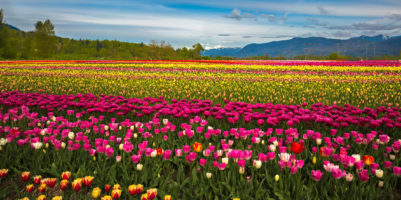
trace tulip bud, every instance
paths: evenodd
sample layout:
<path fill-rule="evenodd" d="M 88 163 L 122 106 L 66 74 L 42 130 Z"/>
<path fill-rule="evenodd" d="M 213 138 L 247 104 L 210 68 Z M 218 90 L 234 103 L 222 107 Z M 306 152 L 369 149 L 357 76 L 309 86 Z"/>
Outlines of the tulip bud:
<path fill-rule="evenodd" d="M 121 160 L 121 156 L 116 156 L 116 162 L 120 162 Z"/>
<path fill-rule="evenodd" d="M 78 192 L 80 189 L 82 185 L 81 181 L 76 179 L 76 181 L 75 179 L 72 183 L 72 187 L 74 191 Z"/>
<path fill-rule="evenodd" d="M 63 172 L 61 175 L 62 179 L 69 180 L 70 176 L 71 176 L 71 172 L 67 171 Z"/>
<path fill-rule="evenodd" d="M 121 194 L 122 191 L 119 189 L 115 189 L 117 190 L 112 190 L 111 195 L 113 198 L 113 199 L 117 199 L 120 198 Z"/>
<path fill-rule="evenodd" d="M 69 132 L 68 134 L 68 138 L 71 140 L 73 140 L 75 136 L 74 132 Z"/>
<path fill-rule="evenodd" d="M 212 173 L 208 172 L 206 172 L 206 176 L 209 180 L 212 176 Z"/>
<path fill-rule="evenodd" d="M 138 163 L 136 167 L 137 171 L 142 171 L 143 165 L 139 163 Z"/>
<path fill-rule="evenodd" d="M 224 158 L 222 158 L 222 163 L 225 163 L 227 166 L 229 162 L 229 159 L 226 157 Z"/>
<path fill-rule="evenodd" d="M 135 185 L 130 185 L 128 188 L 128 192 L 131 196 L 136 194 L 136 192 L 137 186 Z"/>
<path fill-rule="evenodd" d="M 274 152 L 276 151 L 276 145 L 272 144 L 268 146 L 269 151 Z"/>
<path fill-rule="evenodd" d="M 375 175 L 379 178 L 382 178 L 384 173 L 383 174 L 383 170 L 378 169 L 375 171 Z"/>
<path fill-rule="evenodd" d="M 96 198 L 100 197 L 101 191 L 102 190 L 98 187 L 97 187 L 93 189 L 92 192 L 92 198 L 96 199 Z"/>
<path fill-rule="evenodd" d="M 68 185 L 68 180 L 64 179 L 60 181 L 60 189 L 63 191 L 67 189 Z"/>
<path fill-rule="evenodd" d="M 395 155 L 391 154 L 389 156 L 390 160 L 395 160 Z"/>
<path fill-rule="evenodd" d="M 123 144 L 120 144 L 119 146 L 119 150 L 123 150 Z"/>
<path fill-rule="evenodd" d="M 30 193 L 34 190 L 34 185 L 32 184 L 30 184 L 26 186 L 26 190 L 29 194 Z"/>
<path fill-rule="evenodd" d="M 277 173 L 274 178 L 275 181 L 278 182 L 280 177 L 279 176 Z"/>
<path fill-rule="evenodd" d="M 66 146 L 66 145 L 63 141 L 61 144 L 61 146 L 64 150 Z"/>
<path fill-rule="evenodd" d="M 40 185 L 38 189 L 39 192 L 41 193 L 45 193 L 47 188 L 47 185 L 43 183 L 43 184 Z"/>
<path fill-rule="evenodd" d="M 103 200 L 112 200 L 112 197 L 108 195 L 104 196 L 100 199 Z"/>
<path fill-rule="evenodd" d="M 136 189 L 136 193 L 139 194 L 141 194 L 143 191 L 143 185 L 142 184 L 138 184 Z"/>
<path fill-rule="evenodd" d="M 353 179 L 353 174 L 349 173 L 347 174 L 346 174 L 345 178 L 347 182 L 351 182 Z"/>
<path fill-rule="evenodd" d="M 135 134 L 133 135 L 135 139 L 139 136 L 138 135 L 137 133 L 133 133 Z"/>
<path fill-rule="evenodd" d="M 39 200 L 46 200 L 46 196 L 45 195 L 41 195 L 36 199 Z"/>
<path fill-rule="evenodd" d="M 51 199 L 54 200 L 62 200 L 62 196 L 55 196 Z"/>
<path fill-rule="evenodd" d="M 143 200 L 149 200 L 148 194 L 147 193 L 143 193 L 145 194 L 142 194 L 140 199 Z"/>
<path fill-rule="evenodd" d="M 321 138 L 317 138 L 316 141 L 317 145 L 321 145 L 322 141 L 322 139 Z"/>
<path fill-rule="evenodd" d="M 39 185 L 41 182 L 42 177 L 39 175 L 38 176 L 34 176 L 33 179 L 35 185 Z"/>
<path fill-rule="evenodd" d="M 24 171 L 21 175 L 21 178 L 23 182 L 27 182 L 29 180 L 30 176 L 30 172 L 25 171 L 25 173 Z"/>
<path fill-rule="evenodd" d="M 111 185 L 107 184 L 105 186 L 105 192 L 109 192 L 111 188 Z"/>
<path fill-rule="evenodd" d="M 312 162 L 314 163 L 312 164 L 316 164 L 317 161 L 316 156 L 314 156 Z"/>
<path fill-rule="evenodd" d="M 378 185 L 379 187 L 383 187 L 384 183 L 383 181 L 379 181 Z"/>
<path fill-rule="evenodd" d="M 261 160 L 254 160 L 253 164 L 256 169 L 260 169 L 262 165 L 262 164 Z"/>
<path fill-rule="evenodd" d="M 153 200 L 157 195 L 157 189 L 156 188 L 152 188 L 148 190 L 147 189 L 147 193 L 150 200 Z"/>
<path fill-rule="evenodd" d="M 239 169 L 239 173 L 242 174 L 246 173 L 245 172 L 245 167 L 240 167 Z"/>

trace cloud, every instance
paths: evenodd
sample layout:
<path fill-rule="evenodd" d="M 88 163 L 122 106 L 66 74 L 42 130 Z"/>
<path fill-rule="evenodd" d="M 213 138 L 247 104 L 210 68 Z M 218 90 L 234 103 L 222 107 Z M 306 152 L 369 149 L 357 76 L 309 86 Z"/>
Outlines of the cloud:
<path fill-rule="evenodd" d="M 218 34 L 218 36 L 226 37 L 227 36 L 232 36 L 229 34 Z"/>
<path fill-rule="evenodd" d="M 352 33 L 347 31 L 337 31 L 331 34 L 331 35 L 335 37 L 342 38 L 348 38 L 352 37 Z"/>
<path fill-rule="evenodd" d="M 401 14 L 390 14 L 392 15 L 388 15 L 384 17 L 387 18 L 391 20 L 400 20 L 401 22 Z"/>
<path fill-rule="evenodd" d="M 252 38 L 254 36 L 245 35 L 247 36 L 242 36 L 242 38 Z"/>
<path fill-rule="evenodd" d="M 349 30 L 353 30 L 366 31 L 375 30 L 373 31 L 380 30 L 382 31 L 387 30 L 394 30 L 399 29 L 401 28 L 401 24 L 393 24 L 395 23 L 388 24 L 372 23 L 358 22 L 360 23 L 356 23 L 349 25 L 330 26 L 328 26 L 328 29 L 332 29 Z"/>
<path fill-rule="evenodd" d="M 320 14 L 327 15 L 329 15 L 331 13 L 322 6 L 317 6 L 318 11 L 319 9 Z"/>
<path fill-rule="evenodd" d="M 276 22 L 276 20 L 275 15 L 271 14 L 267 15 L 268 14 L 261 14 L 260 17 L 265 18 L 267 18 L 269 22 Z"/>
<path fill-rule="evenodd" d="M 241 14 L 241 11 L 238 9 L 236 8 L 232 10 L 230 15 L 225 15 L 226 18 L 232 18 L 230 19 L 240 20 L 246 18 L 251 18 L 256 19 L 256 16 L 250 13 L 247 13 Z"/>
<path fill-rule="evenodd" d="M 312 25 L 317 26 L 326 27 L 327 25 L 328 24 L 319 21 L 318 19 L 314 18 L 305 18 L 309 21 L 312 22 Z"/>

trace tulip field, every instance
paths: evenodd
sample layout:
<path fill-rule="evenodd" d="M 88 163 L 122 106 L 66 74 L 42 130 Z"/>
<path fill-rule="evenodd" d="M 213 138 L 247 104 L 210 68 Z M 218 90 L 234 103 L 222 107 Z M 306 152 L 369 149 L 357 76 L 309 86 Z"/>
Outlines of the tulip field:
<path fill-rule="evenodd" d="M 1 61 L 0 67 L 0 199 L 206 199 L 401 199 L 401 63 L 397 61 L 170 61 L 47 61 Z"/>

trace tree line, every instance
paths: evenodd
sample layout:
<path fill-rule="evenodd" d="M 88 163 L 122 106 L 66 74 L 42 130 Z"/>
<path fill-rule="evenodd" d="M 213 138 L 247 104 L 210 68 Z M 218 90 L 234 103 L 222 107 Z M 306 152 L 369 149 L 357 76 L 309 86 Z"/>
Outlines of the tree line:
<path fill-rule="evenodd" d="M 84 59 L 105 59 L 126 60 L 137 59 L 156 60 L 160 59 L 167 60 L 194 59 L 202 59 L 201 53 L 204 49 L 201 44 L 197 43 L 190 48 L 186 47 L 175 49 L 169 44 L 163 41 L 152 41 L 148 44 L 140 43 L 134 43 L 122 42 L 114 40 L 78 40 L 59 37 L 55 35 L 54 26 L 49 19 L 43 21 L 38 21 L 35 25 L 35 30 L 28 32 L 13 29 L 3 21 L 3 10 L 0 8 L 0 59 Z"/>

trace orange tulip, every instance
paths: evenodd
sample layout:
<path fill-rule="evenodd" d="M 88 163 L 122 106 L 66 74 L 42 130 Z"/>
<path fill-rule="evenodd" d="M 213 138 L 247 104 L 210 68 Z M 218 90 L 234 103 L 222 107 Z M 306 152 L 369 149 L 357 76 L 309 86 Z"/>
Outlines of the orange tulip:
<path fill-rule="evenodd" d="M 128 188 L 128 193 L 131 195 L 135 195 L 136 194 L 137 186 L 135 185 L 130 185 Z"/>
<path fill-rule="evenodd" d="M 90 187 L 94 178 L 95 177 L 89 176 L 85 176 L 82 180 L 82 184 L 88 187 Z"/>
<path fill-rule="evenodd" d="M 41 182 L 42 178 L 39 174 L 38 176 L 33 177 L 34 184 L 39 185 Z"/>
<path fill-rule="evenodd" d="M 147 193 L 150 200 L 153 200 L 157 195 L 157 189 L 156 188 L 152 188 L 148 190 L 147 189 Z"/>
<path fill-rule="evenodd" d="M 362 159 L 365 164 L 369 166 L 370 165 L 374 162 L 374 158 L 373 157 L 368 155 L 364 155 L 363 157 L 362 155 Z"/>
<path fill-rule="evenodd" d="M 69 181 L 65 179 L 64 179 L 60 181 L 60 188 L 63 192 L 66 188 L 67 190 L 68 184 Z"/>
<path fill-rule="evenodd" d="M 34 185 L 32 184 L 30 184 L 26 186 L 26 190 L 29 194 L 30 193 L 34 190 Z"/>
<path fill-rule="evenodd" d="M 323 151 L 325 150 L 323 149 L 327 147 L 320 147 L 319 150 L 319 155 L 324 158 L 326 157 L 326 156 Z"/>
<path fill-rule="evenodd" d="M 39 192 L 41 193 L 45 193 L 46 192 L 47 186 L 46 184 L 41 184 L 38 189 Z"/>
<path fill-rule="evenodd" d="M 198 152 L 202 151 L 202 144 L 201 143 L 195 142 L 193 146 L 193 150 L 196 152 Z"/>
<path fill-rule="evenodd" d="M 171 198 L 172 200 L 171 195 L 165 195 L 164 200 L 171 200 Z"/>
<path fill-rule="evenodd" d="M 122 191 L 119 189 L 113 189 L 111 193 L 111 194 L 113 198 L 113 199 L 117 199 L 120 198 L 121 194 Z"/>
<path fill-rule="evenodd" d="M 163 154 L 163 149 L 161 148 L 157 148 L 156 151 L 157 151 L 157 155 L 159 155 Z"/>
<path fill-rule="evenodd" d="M 69 180 L 70 176 L 71 176 L 71 172 L 67 171 L 63 172 L 61 175 L 62 179 Z"/>
<path fill-rule="evenodd" d="M 30 172 L 24 171 L 26 172 L 22 172 L 21 177 L 21 178 L 23 182 L 27 182 L 29 180 L 30 176 Z"/>

